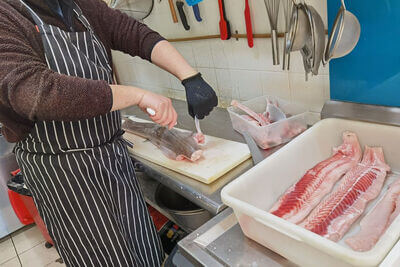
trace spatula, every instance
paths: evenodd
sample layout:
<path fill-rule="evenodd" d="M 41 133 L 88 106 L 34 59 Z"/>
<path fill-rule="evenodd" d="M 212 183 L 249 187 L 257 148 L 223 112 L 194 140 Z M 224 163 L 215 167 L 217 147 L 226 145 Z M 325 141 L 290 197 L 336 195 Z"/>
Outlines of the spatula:
<path fill-rule="evenodd" d="M 249 0 L 245 0 L 245 11 L 244 11 L 246 27 L 247 38 L 248 42 L 248 45 L 251 49 L 254 45 L 253 36 L 252 24 L 251 19 L 250 9 Z"/>

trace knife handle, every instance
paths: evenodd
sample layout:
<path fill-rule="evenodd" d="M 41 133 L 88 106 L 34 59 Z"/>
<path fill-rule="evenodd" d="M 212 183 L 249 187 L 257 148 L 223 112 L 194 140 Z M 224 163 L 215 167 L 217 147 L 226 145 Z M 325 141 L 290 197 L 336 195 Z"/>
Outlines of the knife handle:
<path fill-rule="evenodd" d="M 183 8 L 184 4 L 182 1 L 176 1 L 176 5 L 178 9 L 179 14 L 183 25 L 186 31 L 188 31 L 190 30 L 190 26 L 188 24 L 185 13 Z"/>
<path fill-rule="evenodd" d="M 200 13 L 199 7 L 197 3 L 196 5 L 194 5 L 192 6 L 195 17 L 198 22 L 201 22 L 202 20 Z"/>
<path fill-rule="evenodd" d="M 173 0 L 168 0 L 171 14 L 172 18 L 174 23 L 178 23 L 178 19 L 176 13 L 173 2 Z"/>
<path fill-rule="evenodd" d="M 153 109 L 149 108 L 146 109 L 146 110 L 149 115 L 151 116 L 155 116 L 156 114 L 156 113 Z"/>

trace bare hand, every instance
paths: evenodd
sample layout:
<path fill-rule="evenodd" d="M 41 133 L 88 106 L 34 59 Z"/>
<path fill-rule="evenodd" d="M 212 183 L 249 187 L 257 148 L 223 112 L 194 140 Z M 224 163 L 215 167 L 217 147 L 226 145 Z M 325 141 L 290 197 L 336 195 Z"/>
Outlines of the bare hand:
<path fill-rule="evenodd" d="M 174 108 L 170 99 L 166 97 L 146 91 L 140 101 L 138 105 L 143 111 L 147 113 L 146 109 L 149 108 L 155 111 L 155 115 L 150 117 L 154 122 L 163 126 L 168 126 L 169 129 L 173 128 L 177 122 L 177 114 Z"/>

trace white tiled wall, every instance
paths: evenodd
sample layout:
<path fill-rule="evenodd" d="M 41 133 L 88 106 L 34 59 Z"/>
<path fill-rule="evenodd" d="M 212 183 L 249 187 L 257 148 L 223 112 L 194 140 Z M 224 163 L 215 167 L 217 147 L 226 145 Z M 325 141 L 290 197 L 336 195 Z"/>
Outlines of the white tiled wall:
<path fill-rule="evenodd" d="M 305 105 L 312 111 L 319 112 L 323 104 L 329 97 L 329 72 L 328 67 L 321 67 L 320 75 L 313 77 L 309 77 L 309 82 L 305 81 L 302 59 L 299 53 L 292 53 L 291 60 L 291 69 L 287 72 L 281 70 L 281 66 L 272 66 L 271 44 L 270 39 L 255 39 L 254 48 L 248 48 L 246 39 L 224 41 L 217 39 L 185 42 L 177 42 L 173 44 L 192 66 L 201 72 L 203 76 L 217 91 L 222 106 L 228 105 L 232 99 L 246 100 L 262 95 L 273 95 Z M 128 84 L 137 86 L 178 99 L 184 99 L 185 95 L 183 87 L 175 77 L 142 60 L 115 51 L 114 58 L 121 84 Z M 204 22 L 199 23 L 195 21 L 191 8 L 186 5 L 186 13 L 191 27 L 191 31 L 185 31 L 180 23 L 176 24 L 172 23 L 167 0 L 155 1 L 154 11 L 144 22 L 167 38 L 177 38 L 195 36 L 218 34 L 219 30 L 218 25 L 219 17 L 217 0 L 205 0 L 199 4 Z M 233 32 L 245 33 L 245 26 L 243 13 L 244 7 L 244 0 L 225 0 L 227 16 Z M 254 33 L 264 33 L 269 32 L 269 26 L 264 0 L 250 0 L 252 14 Z M 307 3 L 313 5 L 320 13 L 326 23 L 326 0 L 308 0 Z M 283 22 L 283 15 L 281 13 L 279 28 L 282 32 Z M 279 39 L 281 51 L 283 46 L 283 40 Z"/>

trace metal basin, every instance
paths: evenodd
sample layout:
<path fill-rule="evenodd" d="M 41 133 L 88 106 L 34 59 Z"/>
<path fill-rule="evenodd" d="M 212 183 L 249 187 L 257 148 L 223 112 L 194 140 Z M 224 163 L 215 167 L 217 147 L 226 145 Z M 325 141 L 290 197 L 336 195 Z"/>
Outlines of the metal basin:
<path fill-rule="evenodd" d="M 212 215 L 207 211 L 199 207 L 182 196 L 174 191 L 160 184 L 157 189 L 155 195 L 155 199 L 158 206 L 168 212 L 178 225 L 187 230 L 191 232 L 195 230 L 212 218 Z"/>

